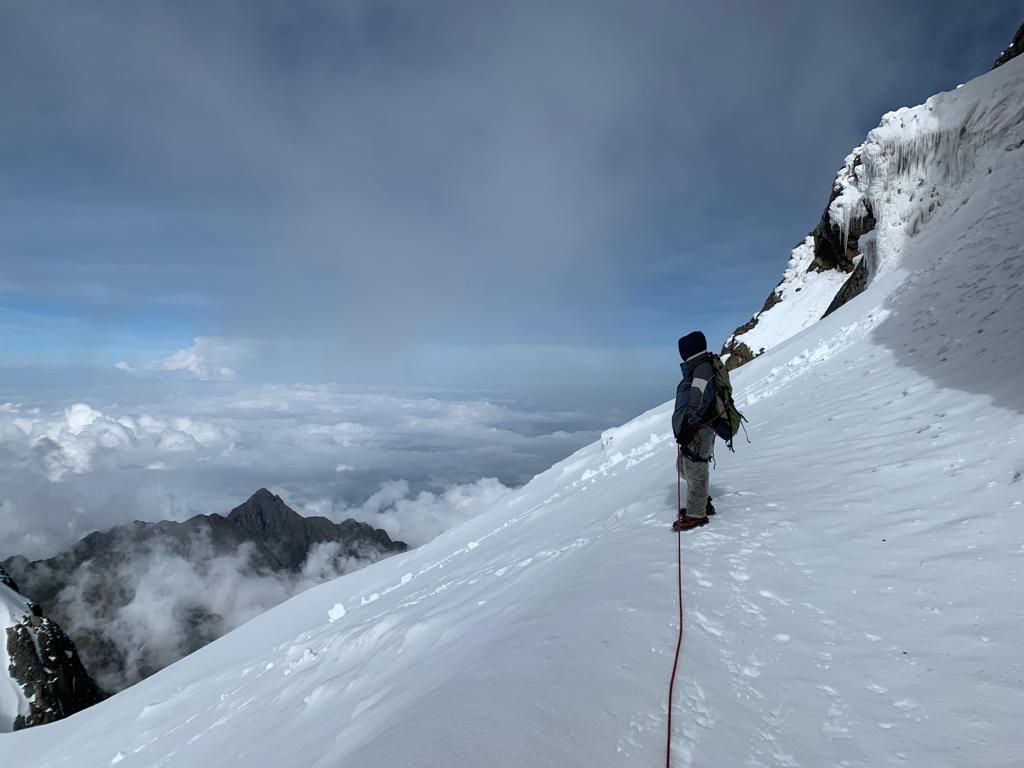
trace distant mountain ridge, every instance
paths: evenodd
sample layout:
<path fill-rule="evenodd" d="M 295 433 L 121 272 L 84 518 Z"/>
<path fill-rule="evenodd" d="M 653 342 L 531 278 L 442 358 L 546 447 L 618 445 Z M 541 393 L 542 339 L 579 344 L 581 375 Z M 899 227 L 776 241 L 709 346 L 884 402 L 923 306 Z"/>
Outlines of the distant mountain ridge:
<path fill-rule="evenodd" d="M 215 600 L 193 587 L 197 573 L 200 583 L 214 587 L 225 582 L 220 572 L 226 570 L 230 579 L 252 579 L 266 602 L 270 586 L 280 591 L 283 600 L 305 587 L 407 549 L 405 542 L 392 540 L 384 530 L 350 519 L 337 524 L 323 517 L 304 517 L 293 510 L 279 497 L 263 487 L 227 514 L 197 515 L 185 521 L 136 522 L 93 533 L 49 559 L 32 561 L 16 555 L 0 563 L 32 600 L 43 603 L 77 643 L 86 667 L 108 692 L 114 692 L 145 677 L 232 629 L 233 620 L 218 612 Z M 179 636 L 172 644 L 163 636 L 159 652 L 139 640 L 140 582 L 147 578 L 157 583 L 158 596 L 147 595 L 146 614 L 165 608 Z M 182 568 L 191 568 L 189 586 L 178 592 Z M 271 580 L 260 586 L 256 579 Z M 312 563 L 311 552 L 319 562 Z"/>

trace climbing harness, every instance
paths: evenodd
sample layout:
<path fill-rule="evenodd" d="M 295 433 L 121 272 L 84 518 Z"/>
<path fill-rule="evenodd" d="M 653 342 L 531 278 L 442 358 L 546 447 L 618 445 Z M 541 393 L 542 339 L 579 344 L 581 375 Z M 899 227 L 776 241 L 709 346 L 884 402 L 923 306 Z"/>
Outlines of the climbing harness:
<path fill-rule="evenodd" d="M 702 457 L 698 454 L 690 450 L 689 444 L 687 447 L 681 449 L 682 455 L 691 461 L 699 463 L 711 463 L 714 459 L 714 452 L 713 447 L 711 454 L 707 457 Z"/>

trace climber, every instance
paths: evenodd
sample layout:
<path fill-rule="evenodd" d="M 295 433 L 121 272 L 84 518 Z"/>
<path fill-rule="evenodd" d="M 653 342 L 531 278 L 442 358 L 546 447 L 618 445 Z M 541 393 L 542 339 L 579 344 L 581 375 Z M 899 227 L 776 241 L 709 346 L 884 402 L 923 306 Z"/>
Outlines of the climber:
<path fill-rule="evenodd" d="M 709 423 L 709 416 L 713 420 L 716 415 L 710 413 L 715 403 L 715 374 L 704 334 L 698 330 L 679 338 L 678 345 L 683 375 L 677 389 L 672 425 L 677 445 L 677 472 L 682 471 L 687 485 L 686 506 L 678 510 L 678 516 L 673 525 L 673 531 L 686 531 L 705 525 L 714 511 L 708 492 L 709 488 L 709 463 L 712 457 L 716 432 Z"/>

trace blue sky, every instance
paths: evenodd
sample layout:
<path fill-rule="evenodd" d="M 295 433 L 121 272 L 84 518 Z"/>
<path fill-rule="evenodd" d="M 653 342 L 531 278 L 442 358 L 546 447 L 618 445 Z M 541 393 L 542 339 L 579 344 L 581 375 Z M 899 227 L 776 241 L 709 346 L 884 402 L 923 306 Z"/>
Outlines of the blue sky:
<path fill-rule="evenodd" d="M 7 214 L 0 226 L 0 362 L 9 365 L 136 365 L 171 354 L 201 336 L 272 340 L 246 372 L 259 379 L 359 381 L 381 385 L 454 383 L 423 351 L 445 345 L 472 357 L 507 346 L 666 350 L 666 377 L 674 377 L 673 340 L 692 327 L 703 327 L 715 344 L 759 307 L 795 244 L 820 216 L 835 168 L 885 110 L 916 102 L 984 71 L 1020 22 L 1020 3 L 719 3 L 620 3 L 308 2 L 291 3 L 4 4 L 0 44 L 0 94 L 9 111 L 1 126 L 0 199 Z M 594 371 L 569 356 L 561 379 L 590 379 Z M 648 398 L 663 378 L 648 369 L 635 378 Z M 531 359 L 519 354 L 516 366 L 529 375 Z"/>

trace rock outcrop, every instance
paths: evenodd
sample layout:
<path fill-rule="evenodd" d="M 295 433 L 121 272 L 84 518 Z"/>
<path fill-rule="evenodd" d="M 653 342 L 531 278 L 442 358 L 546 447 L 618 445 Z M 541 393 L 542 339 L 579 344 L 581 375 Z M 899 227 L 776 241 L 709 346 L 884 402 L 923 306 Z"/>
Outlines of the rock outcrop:
<path fill-rule="evenodd" d="M 84 668 L 75 645 L 58 624 L 45 616 L 41 607 L 20 594 L 15 580 L 0 567 L 0 641 L 4 642 L 0 658 L 5 662 L 4 669 L 0 669 L 0 687 L 4 687 L 4 695 L 0 696 L 0 731 L 16 730 L 59 720 L 94 704 L 103 698 L 102 693 Z"/>
<path fill-rule="evenodd" d="M 1022 53 L 1024 53 L 1024 22 L 1018 29 L 1009 46 L 1000 53 L 993 65 L 993 69 L 998 67 L 1006 63 Z"/>

